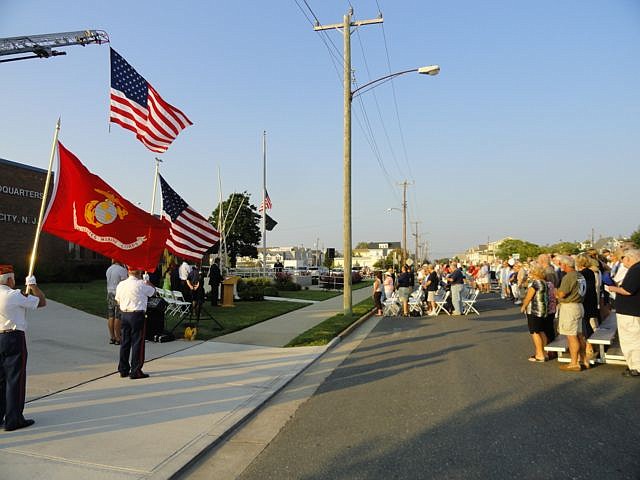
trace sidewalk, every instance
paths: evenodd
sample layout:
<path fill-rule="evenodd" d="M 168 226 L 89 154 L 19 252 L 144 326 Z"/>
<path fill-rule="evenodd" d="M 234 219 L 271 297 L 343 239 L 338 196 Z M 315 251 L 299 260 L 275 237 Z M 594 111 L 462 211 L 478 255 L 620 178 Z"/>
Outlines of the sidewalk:
<path fill-rule="evenodd" d="M 81 478 L 104 479 L 169 479 L 203 450 L 216 442 L 322 354 L 327 347 L 280 348 L 300 333 L 342 310 L 342 296 L 314 304 L 235 333 L 206 342 L 175 341 L 163 344 L 147 343 L 145 371 L 152 377 L 136 381 L 120 378 L 115 372 L 118 348 L 107 344 L 106 320 L 51 302 L 29 318 L 28 401 L 24 415 L 37 421 L 33 427 L 9 433 L 0 431 L 0 469 L 3 479 L 55 479 Z M 370 295 L 370 288 L 354 291 L 353 304 Z"/>

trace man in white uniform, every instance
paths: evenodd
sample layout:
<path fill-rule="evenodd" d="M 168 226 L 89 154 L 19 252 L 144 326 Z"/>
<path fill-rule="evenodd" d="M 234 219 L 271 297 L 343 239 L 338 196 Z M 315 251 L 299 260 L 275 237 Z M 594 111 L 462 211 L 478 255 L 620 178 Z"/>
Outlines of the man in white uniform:
<path fill-rule="evenodd" d="M 146 279 L 142 280 L 142 271 L 129 269 L 127 279 L 119 283 L 116 289 L 115 299 L 118 303 L 121 314 L 121 335 L 120 356 L 118 370 L 123 378 L 128 376 L 132 379 L 139 379 L 146 378 L 150 376 L 142 371 L 145 358 L 144 340 L 145 318 L 148 298 L 154 295 L 156 289 L 148 280 L 148 275 L 144 274 Z"/>
<path fill-rule="evenodd" d="M 12 265 L 0 265 L 0 420 L 3 421 L 5 431 L 12 431 L 30 426 L 35 422 L 31 419 L 25 419 L 23 415 L 26 389 L 26 372 L 27 352 L 25 334 L 27 328 L 26 315 L 26 310 L 33 310 L 46 305 L 45 296 L 36 284 L 36 280 L 34 276 L 27 277 L 26 282 L 27 288 L 33 295 L 24 294 L 19 290 L 15 290 L 15 280 Z"/>

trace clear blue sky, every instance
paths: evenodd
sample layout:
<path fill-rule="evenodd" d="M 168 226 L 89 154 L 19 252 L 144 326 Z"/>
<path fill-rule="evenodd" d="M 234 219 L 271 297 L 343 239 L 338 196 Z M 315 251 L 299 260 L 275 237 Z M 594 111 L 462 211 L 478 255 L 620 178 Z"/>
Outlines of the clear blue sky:
<path fill-rule="evenodd" d="M 638 211 L 640 99 L 640 7 L 638 0 L 539 0 L 534 2 L 458 0 L 352 1 L 356 19 L 373 19 L 381 8 L 385 24 L 364 27 L 352 36 L 354 71 L 360 84 L 398 70 L 436 63 L 443 69 L 437 78 L 407 74 L 354 100 L 353 149 L 353 242 L 401 240 L 401 214 L 386 209 L 401 207 L 401 189 L 395 184 L 408 179 L 408 220 L 418 221 L 435 257 L 446 256 L 487 241 L 510 236 L 542 244 L 589 238 L 593 227 L 597 235 L 628 235 L 640 225 Z M 342 83 L 337 71 L 342 39 L 340 33 L 316 34 L 294 0 L 271 2 L 78 1 L 2 0 L 0 4 L 0 37 L 91 29 L 106 29 L 114 46 L 168 101 L 185 112 L 195 124 L 182 132 L 163 158 L 162 173 L 175 190 L 205 216 L 213 210 L 218 198 L 218 168 L 225 199 L 232 191 L 249 191 L 256 206 L 260 202 L 262 179 L 262 130 L 268 133 L 268 186 L 278 227 L 267 236 L 270 245 L 330 246 L 342 248 Z M 61 140 L 93 171 L 131 200 L 150 208 L 155 155 L 117 124 L 108 129 L 109 59 L 108 46 L 66 47 L 67 56 L 0 64 L 0 157 L 46 169 L 55 119 L 62 117 Z M 322 24 L 340 22 L 350 2 L 306 0 Z"/>

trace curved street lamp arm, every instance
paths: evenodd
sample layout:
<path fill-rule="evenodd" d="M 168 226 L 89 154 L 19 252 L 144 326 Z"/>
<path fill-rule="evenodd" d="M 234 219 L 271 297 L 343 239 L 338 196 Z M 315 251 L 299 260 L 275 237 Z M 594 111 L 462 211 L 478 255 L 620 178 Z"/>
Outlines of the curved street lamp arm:
<path fill-rule="evenodd" d="M 412 72 L 416 72 L 420 69 L 416 68 L 398 72 L 390 74 L 369 82 L 357 88 L 351 92 L 351 97 L 354 98 L 358 93 L 362 93 L 363 90 L 368 87 L 371 87 L 381 82 L 387 81 L 398 76 L 408 73 Z"/>

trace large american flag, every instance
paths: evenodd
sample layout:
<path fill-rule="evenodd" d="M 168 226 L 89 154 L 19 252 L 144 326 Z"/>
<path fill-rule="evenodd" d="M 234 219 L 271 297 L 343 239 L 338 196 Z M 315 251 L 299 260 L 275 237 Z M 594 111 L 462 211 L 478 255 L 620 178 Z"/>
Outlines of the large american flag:
<path fill-rule="evenodd" d="M 176 255 L 182 258 L 200 262 L 205 252 L 219 240 L 220 234 L 208 221 L 189 206 L 168 184 L 160 174 L 159 176 L 162 190 L 163 204 L 163 217 L 170 222 L 170 230 L 166 245 L 167 249 Z"/>
<path fill-rule="evenodd" d="M 265 191 L 265 197 L 263 201 L 261 203 L 258 209 L 259 212 L 261 212 L 266 209 L 266 210 L 270 210 L 272 208 L 272 204 L 271 200 L 267 191 Z"/>
<path fill-rule="evenodd" d="M 165 102 L 150 84 L 124 59 L 115 50 L 111 49 L 110 121 L 134 132 L 139 140 L 152 151 L 162 153 L 166 151 L 172 142 L 182 130 L 193 123 L 180 110 Z"/>

